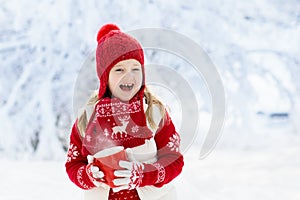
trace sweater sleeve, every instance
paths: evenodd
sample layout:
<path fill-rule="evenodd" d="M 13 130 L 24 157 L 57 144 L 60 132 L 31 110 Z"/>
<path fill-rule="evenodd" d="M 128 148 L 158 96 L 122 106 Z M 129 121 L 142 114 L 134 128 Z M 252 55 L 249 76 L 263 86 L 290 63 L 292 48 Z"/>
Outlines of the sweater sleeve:
<path fill-rule="evenodd" d="M 82 155 L 82 143 L 77 126 L 77 121 L 76 121 L 73 126 L 72 128 L 69 147 L 67 155 L 67 160 L 65 164 L 66 170 L 67 173 L 71 181 L 77 185 L 79 187 L 86 190 L 93 188 L 95 186 L 91 181 L 88 176 L 86 172 L 86 167 L 88 163 L 86 157 Z"/>
<path fill-rule="evenodd" d="M 156 142 L 158 152 L 157 155 L 157 162 L 150 164 L 144 164 L 144 171 L 142 183 L 140 186 L 153 185 L 157 187 L 161 187 L 165 184 L 169 183 L 171 181 L 181 173 L 184 164 L 183 157 L 179 150 L 180 142 L 180 136 L 176 131 L 173 122 L 167 112 L 166 117 L 163 123 L 161 122 L 154 138 Z"/>

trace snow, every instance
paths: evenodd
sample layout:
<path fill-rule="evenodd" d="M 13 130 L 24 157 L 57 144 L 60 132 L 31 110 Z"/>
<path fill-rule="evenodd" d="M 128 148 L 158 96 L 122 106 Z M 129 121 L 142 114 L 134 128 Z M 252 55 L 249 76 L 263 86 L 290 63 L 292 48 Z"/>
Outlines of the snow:
<path fill-rule="evenodd" d="M 68 181 L 67 173 L 66 175 L 63 162 L 45 161 L 23 161 L 1 160 L 1 163 L 5 163 L 1 168 L 1 192 L 0 196 L 2 200 L 33 199 L 70 199 L 75 198 L 79 199 L 83 196 L 81 191 Z"/>
<path fill-rule="evenodd" d="M 226 97 L 226 117 L 221 136 L 216 147 L 209 156 L 199 161 L 200 151 L 212 118 L 212 102 L 203 77 L 197 75 L 188 63 L 177 56 L 167 52 L 146 50 L 146 62 L 169 66 L 186 81 L 194 93 L 198 106 L 198 110 L 193 105 L 180 102 L 182 97 L 174 92 L 171 88 L 183 85 L 165 76 L 172 87 L 157 84 L 153 89 L 165 103 L 169 105 L 177 130 L 181 127 L 183 109 L 198 111 L 198 122 L 197 132 L 188 140 L 193 143 L 184 150 L 185 164 L 183 172 L 174 182 L 177 186 L 179 199 L 249 199 L 265 200 L 288 199 L 295 200 L 300 199 L 300 130 L 300 57 L 300 0 L 255 0 L 251 1 L 221 0 L 210 1 L 178 0 L 170 2 L 162 0 L 104 1 L 55 0 L 9 1 L 2 0 L 0 6 L 0 176 L 0 200 L 23 199 L 83 199 L 82 191 L 69 181 L 64 168 L 70 128 L 81 104 L 90 91 L 96 87 L 94 74 L 89 71 L 83 72 L 81 67 L 86 63 L 93 62 L 92 56 L 96 45 L 96 34 L 100 26 L 108 22 L 116 23 L 125 31 L 152 27 L 170 29 L 184 35 L 199 44 L 207 53 L 218 70 L 224 85 Z M 88 77 L 86 83 L 75 82 L 82 77 Z M 161 74 L 159 70 L 152 70 L 152 77 Z M 78 92 L 74 94 L 75 88 L 84 89 Z"/>
<path fill-rule="evenodd" d="M 205 200 L 222 199 L 268 200 L 281 199 L 286 199 L 295 200 L 300 199 L 299 187 L 300 173 L 299 168 L 300 164 L 299 155 L 299 145 L 289 147 L 259 151 L 230 151 L 216 150 L 208 157 L 203 160 L 198 160 L 199 149 L 193 147 L 185 155 L 185 166 L 182 173 L 174 182 L 176 186 L 178 195 L 178 199 L 201 199 Z M 1 191 L 0 195 L 1 199 L 10 200 L 29 199 L 62 199 L 79 200 L 83 199 L 83 191 L 76 187 L 68 178 L 65 172 L 64 163 L 55 161 L 23 161 L 1 160 L 1 169 L 0 174 L 1 180 L 0 185 Z"/>

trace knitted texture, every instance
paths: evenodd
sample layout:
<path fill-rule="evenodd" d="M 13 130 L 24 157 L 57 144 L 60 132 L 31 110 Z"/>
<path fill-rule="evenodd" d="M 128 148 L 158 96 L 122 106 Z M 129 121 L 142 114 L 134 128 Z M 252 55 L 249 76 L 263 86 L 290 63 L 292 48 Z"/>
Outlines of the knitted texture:
<path fill-rule="evenodd" d="M 97 39 L 98 43 L 96 53 L 96 69 L 100 84 L 98 95 L 99 99 L 103 97 L 107 89 L 108 76 L 111 69 L 114 65 L 123 60 L 132 59 L 136 59 L 142 65 L 143 81 L 142 85 L 144 86 L 145 84 L 144 59 L 144 55 L 143 50 L 141 46 L 138 41 L 131 36 L 123 32 L 115 25 L 111 24 L 107 24 L 102 27 L 98 32 Z M 143 92 L 143 86 L 140 91 Z"/>
<path fill-rule="evenodd" d="M 183 161 L 183 157 L 179 151 L 180 139 L 179 134 L 175 130 L 175 128 L 168 114 L 167 115 L 164 124 L 160 122 L 159 128 L 157 132 L 154 137 L 158 150 L 157 155 L 157 162 L 150 164 L 144 164 L 144 168 L 143 177 L 140 187 L 151 185 L 158 187 L 160 187 L 170 182 L 181 173 L 184 162 Z M 66 169 L 70 179 L 78 186 L 83 189 L 90 189 L 96 186 L 90 181 L 90 180 L 84 169 L 87 165 L 87 157 L 90 153 L 82 142 L 83 140 L 79 133 L 75 121 L 71 134 L 67 160 L 66 165 Z M 124 198 L 125 197 L 131 197 L 133 192 L 127 193 L 128 190 L 124 190 L 113 194 L 114 197 Z M 136 144 L 140 145 L 140 138 L 133 137 L 128 144 L 132 147 Z M 110 191 L 111 195 L 112 195 L 112 191 Z M 128 194 L 130 196 L 125 196 Z"/>
<path fill-rule="evenodd" d="M 141 145 L 145 143 L 145 139 L 150 139 L 152 136 L 152 132 L 147 126 L 146 118 L 144 112 L 143 105 L 143 101 L 142 97 L 135 97 L 131 99 L 128 103 L 120 101 L 118 98 L 107 98 L 101 99 L 95 106 L 95 110 L 88 124 L 85 137 L 83 139 L 83 144 L 90 154 L 94 154 L 101 150 L 116 146 L 124 146 L 124 148 L 129 148 Z"/>
<path fill-rule="evenodd" d="M 96 52 L 96 63 L 97 73 L 100 83 L 98 95 L 99 100 L 95 106 L 93 113 L 88 122 L 84 137 L 80 136 L 77 126 L 77 120 L 74 124 L 71 133 L 66 165 L 66 170 L 69 177 L 78 187 L 87 190 L 96 186 L 90 179 L 86 171 L 88 163 L 87 156 L 92 155 L 101 150 L 116 146 L 122 146 L 125 148 L 133 148 L 144 144 L 147 139 L 154 138 L 157 148 L 157 162 L 150 164 L 144 164 L 144 169 L 141 173 L 139 184 L 140 188 L 148 185 L 160 187 L 168 183 L 181 173 L 183 165 L 183 156 L 179 151 L 180 137 L 176 131 L 171 119 L 166 112 L 166 118 L 162 120 L 157 131 L 154 135 L 147 126 L 145 113 L 143 105 L 144 101 L 145 78 L 144 61 L 144 55 L 140 44 L 133 38 L 127 34 L 123 33 L 116 25 L 111 24 L 107 24 L 100 29 L 97 36 L 98 45 Z M 106 96 L 108 79 L 109 73 L 113 66 L 119 62 L 127 59 L 136 59 L 142 66 L 143 81 L 142 86 L 132 99 L 127 102 L 123 102 L 117 98 Z M 123 190 L 115 193 L 110 189 L 109 199 L 129 199 L 138 200 L 139 198 L 136 189 L 131 190 Z"/>
<path fill-rule="evenodd" d="M 140 199 L 136 190 L 125 190 L 118 192 L 114 193 L 111 189 L 109 195 L 109 200 L 114 200 L 118 199 L 117 200 L 121 199 L 136 200 L 140 200 Z"/>

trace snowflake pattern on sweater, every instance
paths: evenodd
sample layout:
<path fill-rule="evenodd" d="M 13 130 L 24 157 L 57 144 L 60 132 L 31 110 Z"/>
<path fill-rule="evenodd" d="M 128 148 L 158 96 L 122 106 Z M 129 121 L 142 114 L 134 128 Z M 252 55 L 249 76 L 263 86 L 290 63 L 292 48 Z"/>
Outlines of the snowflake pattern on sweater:
<path fill-rule="evenodd" d="M 161 123 L 154 137 L 157 148 L 157 161 L 152 164 L 144 164 L 144 171 L 137 171 L 136 177 L 132 178 L 139 183 L 139 187 L 147 186 L 150 185 L 160 187 L 168 183 L 180 174 L 183 166 L 183 157 L 179 151 L 180 140 L 180 136 L 175 130 L 175 128 L 167 112 L 164 125 Z M 72 182 L 73 182 L 79 187 L 86 190 L 96 187 L 93 182 L 89 178 L 85 169 L 88 163 L 87 157 L 90 153 L 82 143 L 83 139 L 80 135 L 77 126 L 77 120 L 73 126 L 70 138 L 70 143 L 67 156 L 66 167 L 67 173 Z M 127 192 L 131 190 L 125 190 L 114 194 L 111 189 L 109 199 L 121 199 L 128 198 L 132 196 L 135 197 L 132 199 L 138 200 L 139 198 L 135 189 L 128 193 Z M 127 143 L 135 144 L 137 146 L 141 145 L 134 140 L 140 141 L 142 139 L 132 137 Z M 141 127 L 137 126 L 132 129 L 132 132 L 138 131 Z M 105 131 L 101 135 L 105 138 L 107 137 Z"/>
<path fill-rule="evenodd" d="M 171 150 L 172 151 L 174 151 L 179 152 L 180 142 L 180 137 L 178 133 L 174 133 L 169 139 L 169 141 L 167 145 Z"/>
<path fill-rule="evenodd" d="M 76 159 L 76 158 L 79 154 L 78 147 L 76 146 L 72 143 L 70 143 L 67 156 L 67 162 L 71 162 L 72 160 Z"/>

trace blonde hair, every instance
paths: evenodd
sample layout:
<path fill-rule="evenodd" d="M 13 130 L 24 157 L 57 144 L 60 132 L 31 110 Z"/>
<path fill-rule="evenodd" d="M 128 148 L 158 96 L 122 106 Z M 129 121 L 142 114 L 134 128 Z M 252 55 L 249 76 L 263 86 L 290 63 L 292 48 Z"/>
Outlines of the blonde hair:
<path fill-rule="evenodd" d="M 166 114 L 165 107 L 161 101 L 155 96 L 153 95 L 147 87 L 145 87 L 144 94 L 146 101 L 146 102 L 148 106 L 146 112 L 145 111 L 146 117 L 150 127 L 153 129 L 157 129 L 159 124 L 157 124 L 154 122 L 153 113 L 153 107 L 154 105 L 158 106 L 163 122 L 164 122 L 165 114 Z M 78 117 L 77 126 L 78 129 L 81 136 L 84 137 L 85 135 L 85 130 L 87 126 L 89 119 L 87 119 L 87 113 L 85 109 L 82 114 Z M 87 105 L 90 106 L 94 106 L 99 100 L 98 95 L 98 91 L 96 90 L 95 90 L 88 101 Z"/>

